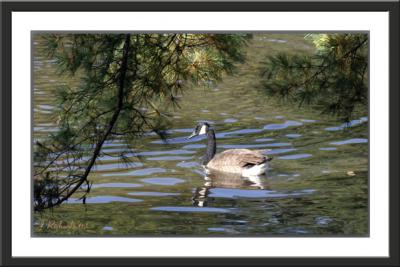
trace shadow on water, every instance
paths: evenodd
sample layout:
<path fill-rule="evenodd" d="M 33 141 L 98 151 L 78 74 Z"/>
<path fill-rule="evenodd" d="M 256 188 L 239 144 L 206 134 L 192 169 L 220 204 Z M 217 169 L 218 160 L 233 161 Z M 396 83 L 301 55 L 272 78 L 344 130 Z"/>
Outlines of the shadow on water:
<path fill-rule="evenodd" d="M 215 198 L 226 198 L 230 199 L 247 198 L 265 199 L 298 197 L 302 195 L 311 194 L 317 190 L 312 189 L 296 190 L 288 192 L 272 190 L 268 184 L 267 175 L 248 177 L 243 177 L 239 175 L 213 171 L 207 174 L 204 178 L 204 185 L 195 189 L 193 200 L 193 205 L 199 207 L 205 207 L 211 205 Z"/>

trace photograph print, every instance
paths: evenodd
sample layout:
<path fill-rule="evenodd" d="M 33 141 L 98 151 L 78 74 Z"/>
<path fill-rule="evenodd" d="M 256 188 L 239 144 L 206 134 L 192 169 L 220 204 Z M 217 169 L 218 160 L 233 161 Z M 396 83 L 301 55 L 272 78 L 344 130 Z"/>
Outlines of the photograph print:
<path fill-rule="evenodd" d="M 140 32 L 33 32 L 31 37 L 32 55 L 32 237 L 122 236 L 131 237 L 269 237 L 369 237 L 369 32 Z"/>

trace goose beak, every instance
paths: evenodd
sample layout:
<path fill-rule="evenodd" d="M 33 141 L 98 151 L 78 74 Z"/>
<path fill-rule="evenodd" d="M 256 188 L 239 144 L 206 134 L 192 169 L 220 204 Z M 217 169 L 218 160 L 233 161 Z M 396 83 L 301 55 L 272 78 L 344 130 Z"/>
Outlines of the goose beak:
<path fill-rule="evenodd" d="M 196 133 L 192 133 L 189 137 L 186 138 L 189 139 L 190 139 L 198 135 Z"/>

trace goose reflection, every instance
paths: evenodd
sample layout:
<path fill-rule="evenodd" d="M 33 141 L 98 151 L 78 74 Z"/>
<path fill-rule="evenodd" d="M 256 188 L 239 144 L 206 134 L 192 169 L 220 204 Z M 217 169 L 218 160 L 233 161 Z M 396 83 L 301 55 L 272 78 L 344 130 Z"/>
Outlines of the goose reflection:
<path fill-rule="evenodd" d="M 200 187 L 196 188 L 192 199 L 193 205 L 199 207 L 203 207 L 208 206 L 209 199 L 210 189 L 215 188 L 219 188 L 242 189 L 244 188 L 249 189 L 269 189 L 265 182 L 266 175 L 258 176 L 245 177 L 241 176 L 241 175 L 215 171 L 207 171 L 204 178 L 204 185 Z"/>

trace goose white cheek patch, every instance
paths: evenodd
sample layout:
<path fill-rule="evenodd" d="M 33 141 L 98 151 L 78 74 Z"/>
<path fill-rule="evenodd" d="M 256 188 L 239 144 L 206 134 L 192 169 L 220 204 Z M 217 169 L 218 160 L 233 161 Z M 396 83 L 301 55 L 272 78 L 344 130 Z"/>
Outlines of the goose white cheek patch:
<path fill-rule="evenodd" d="M 199 135 L 206 134 L 206 127 L 207 126 L 203 125 L 199 133 Z"/>

